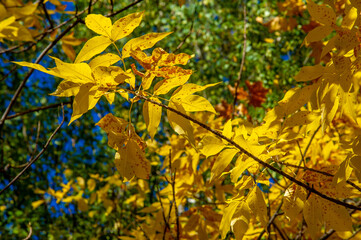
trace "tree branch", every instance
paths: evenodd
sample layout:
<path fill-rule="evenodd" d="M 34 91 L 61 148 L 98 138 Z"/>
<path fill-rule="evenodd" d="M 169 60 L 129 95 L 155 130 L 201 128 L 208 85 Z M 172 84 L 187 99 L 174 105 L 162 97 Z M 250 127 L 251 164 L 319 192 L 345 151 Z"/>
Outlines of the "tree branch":
<path fill-rule="evenodd" d="M 331 174 L 326 172 L 310 168 L 306 167 L 299 166 L 287 163 L 280 163 L 280 164 L 291 167 L 299 169 L 303 169 L 309 171 L 315 172 L 326 176 L 333 177 L 335 176 Z M 346 184 L 347 183 L 356 189 L 361 192 L 361 187 L 358 186 L 354 183 L 348 180 L 346 180 Z"/>
<path fill-rule="evenodd" d="M 71 101 L 67 101 L 67 102 L 58 103 L 56 104 L 52 104 L 47 106 L 43 106 L 27 110 L 23 112 L 18 113 L 8 116 L 7 116 L 5 120 L 7 120 L 21 116 L 29 113 L 36 112 L 42 110 L 53 108 L 60 107 L 58 106 L 65 105 L 73 103 Z"/>
<path fill-rule="evenodd" d="M 34 162 L 36 162 L 45 151 L 56 134 L 59 130 L 63 124 L 65 120 L 64 108 L 62 105 L 62 113 L 63 117 L 61 122 L 51 135 L 41 151 L 38 154 L 35 158 L 30 161 L 29 162 L 17 176 L 9 182 L 9 184 L 0 191 L 0 195 L 13 184 L 17 181 Z"/>
<path fill-rule="evenodd" d="M 0 133 L 1 131 L 7 116 L 9 113 L 16 100 L 20 94 L 26 83 L 34 71 L 34 69 L 31 69 L 25 77 L 17 89 L 12 98 L 8 106 L 0 120 Z M 48 51 L 54 47 L 57 43 L 59 41 L 73 28 L 82 20 L 78 19 L 69 26 L 53 41 L 45 48 L 36 60 L 35 62 L 36 64 L 40 62 L 44 56 L 48 53 Z"/>
<path fill-rule="evenodd" d="M 268 168 L 273 171 L 274 171 L 298 185 L 304 188 L 310 192 L 315 194 L 327 200 L 337 204 L 348 208 L 357 210 L 361 210 L 361 207 L 355 206 L 341 201 L 328 196 L 309 186 L 307 184 L 300 181 L 279 169 L 263 161 L 246 150 L 234 141 L 215 130 L 214 130 L 205 124 L 179 111 L 175 109 L 161 103 L 148 99 L 146 96 L 135 93 L 135 95 L 139 98 L 154 104 L 162 107 L 177 114 L 190 121 L 198 125 L 206 130 L 223 139 L 230 144 L 234 146 L 242 153 L 246 155 L 254 160 L 264 167 Z"/>
<path fill-rule="evenodd" d="M 243 6 L 244 25 L 243 34 L 243 41 L 242 58 L 240 68 L 238 75 L 238 76 L 235 87 L 235 94 L 233 104 L 232 119 L 233 117 L 236 109 L 237 95 L 237 91 L 240 84 L 242 78 L 242 74 L 244 66 L 246 54 L 246 49 L 247 45 L 246 40 L 247 42 L 247 26 L 246 28 L 247 20 L 246 1 L 247 0 L 245 0 Z"/>

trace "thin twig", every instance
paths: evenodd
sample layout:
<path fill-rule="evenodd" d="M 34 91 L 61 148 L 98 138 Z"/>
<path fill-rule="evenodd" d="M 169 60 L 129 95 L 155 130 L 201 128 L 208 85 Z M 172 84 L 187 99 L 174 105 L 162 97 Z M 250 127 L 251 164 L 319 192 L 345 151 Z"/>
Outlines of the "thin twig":
<path fill-rule="evenodd" d="M 334 232 L 335 234 L 335 230 L 333 229 L 331 229 L 324 234 L 324 235 L 319 238 L 319 240 L 325 240 L 330 237 Z"/>
<path fill-rule="evenodd" d="M 119 10 L 115 12 L 113 12 L 109 14 L 106 15 L 106 17 L 112 17 L 132 7 L 133 6 L 134 6 L 139 3 L 143 1 L 144 0 L 138 0 L 134 2 Z"/>
<path fill-rule="evenodd" d="M 36 152 L 39 139 L 40 135 L 40 131 L 41 123 L 42 122 L 38 121 L 37 132 L 36 138 L 35 141 L 35 145 L 30 156 L 30 160 L 33 159 L 34 156 Z"/>
<path fill-rule="evenodd" d="M 361 228 L 360 228 L 358 229 L 348 238 L 345 240 L 350 240 L 355 236 L 357 236 L 355 235 L 361 231 Z"/>
<path fill-rule="evenodd" d="M 171 229 L 170 228 L 168 221 L 166 219 L 164 209 L 163 203 L 161 199 L 160 192 L 159 194 L 159 190 L 158 188 L 156 193 L 159 199 L 162 211 L 163 221 L 164 219 L 165 225 L 163 235 L 163 240 L 165 240 L 166 233 L 167 229 Z"/>
<path fill-rule="evenodd" d="M 29 232 L 27 236 L 28 237 L 26 237 L 22 240 L 27 240 L 31 238 L 32 234 L 32 230 L 31 223 L 30 221 L 28 227 L 29 225 Z"/>
<path fill-rule="evenodd" d="M 172 180 L 171 182 L 172 190 L 173 200 L 175 211 L 176 222 L 177 230 L 177 235 L 176 239 L 179 240 L 180 238 L 180 225 L 179 218 L 178 207 L 176 203 L 175 191 L 175 187 L 176 171 L 172 174 L 172 166 L 171 153 L 171 149 L 169 152 L 169 161 L 170 175 Z"/>
<path fill-rule="evenodd" d="M 242 78 L 242 74 L 245 62 L 246 52 L 247 42 L 246 44 L 247 38 L 247 17 L 246 4 L 246 0 L 245 0 L 243 6 L 244 23 L 243 36 L 243 43 L 242 56 L 240 68 L 235 86 L 235 94 L 233 104 L 232 119 L 236 110 L 237 94 L 238 88 L 240 84 Z"/>
<path fill-rule="evenodd" d="M 334 175 L 326 172 L 311 168 L 299 166 L 287 163 L 280 163 L 280 164 L 291 167 L 299 169 L 303 169 L 303 170 L 315 172 L 326 176 L 333 177 L 334 177 Z M 361 187 L 358 186 L 354 183 L 348 180 L 346 180 L 346 184 L 347 183 L 356 189 L 361 192 Z"/>
<path fill-rule="evenodd" d="M 298 140 L 297 141 L 296 140 L 297 144 L 301 157 L 301 160 L 299 164 L 300 166 L 302 162 L 304 165 L 305 167 L 306 165 L 306 163 L 305 158 L 302 151 Z M 312 137 L 310 141 L 312 141 L 313 138 Z"/>
<path fill-rule="evenodd" d="M 15 65 L 14 65 L 10 71 L 1 78 L 0 82 L 4 81 L 7 77 L 11 75 L 17 68 L 19 66 Z"/>
<path fill-rule="evenodd" d="M 87 8 L 78 13 L 78 12 L 67 20 L 61 23 L 53 28 L 48 29 L 34 37 L 35 38 L 41 37 L 35 42 L 33 42 L 27 47 L 23 50 L 16 52 L 17 53 L 25 51 L 29 49 L 35 45 L 40 41 L 45 38 L 45 36 L 64 26 L 65 25 L 66 25 L 70 22 L 75 19 L 78 19 L 80 15 L 87 11 Z M 10 52 L 19 48 L 23 46 L 29 42 L 25 42 L 16 46 L 3 50 L 0 51 L 0 54 Z M 93 2 L 93 6 L 97 1 L 99 0 L 97 0 Z"/>
<path fill-rule="evenodd" d="M 15 103 L 26 83 L 34 71 L 36 69 L 31 69 L 25 77 L 17 89 L 12 98 L 8 106 L 0 120 L 0 133 L 1 131 L 7 116 L 9 113 L 12 107 Z M 35 64 L 38 64 L 42 59 L 48 52 L 51 49 L 56 45 L 58 41 L 59 41 L 73 28 L 80 22 L 80 19 L 78 19 L 70 25 L 53 41 L 43 50 L 37 59 L 36 58 Z"/>
<path fill-rule="evenodd" d="M 89 3 L 88 10 L 88 14 L 91 14 L 92 0 L 90 0 Z"/>
<path fill-rule="evenodd" d="M 312 187 L 307 185 L 307 184 L 300 181 L 279 169 L 273 166 L 268 163 L 263 161 L 251 153 L 246 150 L 234 141 L 215 130 L 214 130 L 205 124 L 181 112 L 162 103 L 157 102 L 150 99 L 143 95 L 137 94 L 139 93 L 134 93 L 137 97 L 144 100 L 164 108 L 175 113 L 180 116 L 198 125 L 204 129 L 212 133 L 222 139 L 223 139 L 238 149 L 242 153 L 253 159 L 264 167 L 268 168 L 272 170 L 307 190 L 311 193 L 313 193 L 325 199 L 337 204 L 348 208 L 357 210 L 361 210 L 361 207 L 356 206 L 346 203 L 334 198 L 328 196 L 320 192 Z"/>
<path fill-rule="evenodd" d="M 279 228 L 275 222 L 272 223 L 272 224 L 274 227 L 279 233 L 282 239 L 284 240 L 288 239 L 288 237 L 286 238 L 283 234 L 281 230 L 280 228 L 279 230 Z"/>
<path fill-rule="evenodd" d="M 9 184 L 0 191 L 0 195 L 13 184 L 19 179 L 32 164 L 38 160 L 45 151 L 56 134 L 62 126 L 65 120 L 64 108 L 62 105 L 62 115 L 63 115 L 61 123 L 58 126 L 51 135 L 47 141 L 43 148 L 38 154 L 35 158 L 30 161 L 29 162 L 18 175 L 9 182 Z"/>
<path fill-rule="evenodd" d="M 272 224 L 276 218 L 277 216 L 281 215 L 283 215 L 278 212 L 280 211 L 283 204 L 283 199 L 282 199 L 280 204 L 279 205 L 277 209 L 270 219 L 267 225 L 266 229 L 270 229 L 269 228 Z M 266 231 L 264 228 L 263 230 L 260 234 L 257 239 L 261 239 L 263 235 Z"/>
<path fill-rule="evenodd" d="M 44 0 L 42 0 L 41 3 L 45 16 L 49 23 L 50 27 L 50 28 L 54 28 L 54 26 L 49 14 L 48 13 L 48 12 L 44 3 Z"/>
<path fill-rule="evenodd" d="M 191 24 L 191 26 L 188 33 L 179 44 L 175 50 L 172 52 L 175 53 L 179 50 L 180 50 L 180 49 L 184 44 L 187 39 L 191 34 L 193 30 L 194 22 L 194 18 Z"/>
<path fill-rule="evenodd" d="M 322 125 L 319 125 L 319 126 L 315 131 L 312 136 L 309 142 L 304 151 L 303 156 L 305 157 L 310 146 L 312 142 L 312 141 L 317 133 L 320 129 Z"/>
<path fill-rule="evenodd" d="M 65 105 L 73 103 L 71 101 L 67 101 L 67 102 L 58 103 L 56 104 L 52 104 L 47 106 L 43 106 L 32 109 L 27 110 L 23 112 L 17 113 L 6 117 L 6 121 L 7 120 L 21 116 L 29 113 L 36 112 L 42 110 L 53 108 L 60 107 L 58 106 Z"/>

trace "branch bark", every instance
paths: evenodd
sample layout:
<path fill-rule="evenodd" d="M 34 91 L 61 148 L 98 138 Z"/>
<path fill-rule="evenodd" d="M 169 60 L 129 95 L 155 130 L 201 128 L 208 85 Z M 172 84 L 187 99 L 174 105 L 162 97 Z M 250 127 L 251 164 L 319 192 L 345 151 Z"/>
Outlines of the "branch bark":
<path fill-rule="evenodd" d="M 306 189 L 309 193 L 313 193 L 324 199 L 345 207 L 356 210 L 361 210 L 361 207 L 355 206 L 351 204 L 345 203 L 337 199 L 328 196 L 320 192 L 312 187 L 301 181 L 293 177 L 279 169 L 263 161 L 246 150 L 238 144 L 231 139 L 225 136 L 219 132 L 211 128 L 205 124 L 181 112 L 162 103 L 159 103 L 148 98 L 146 96 L 135 93 L 135 95 L 139 98 L 164 108 L 175 113 L 192 122 L 196 124 L 206 130 L 212 133 L 235 147 L 242 153 L 246 155 L 251 158 L 264 167 L 269 169 L 279 174 L 293 182 L 298 185 Z"/>

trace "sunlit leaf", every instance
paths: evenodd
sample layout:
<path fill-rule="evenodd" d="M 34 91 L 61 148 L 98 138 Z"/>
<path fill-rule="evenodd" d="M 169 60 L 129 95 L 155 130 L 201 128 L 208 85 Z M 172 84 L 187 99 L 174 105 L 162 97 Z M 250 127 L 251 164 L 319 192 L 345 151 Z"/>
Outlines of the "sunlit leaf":
<path fill-rule="evenodd" d="M 153 47 L 156 43 L 164 38 L 170 34 L 172 33 L 170 32 L 168 33 L 149 33 L 137 38 L 134 38 L 127 42 L 123 47 L 122 51 L 122 55 L 123 59 L 126 58 L 130 57 L 131 50 L 136 49 L 144 50 Z"/>
<path fill-rule="evenodd" d="M 89 60 L 89 59 L 98 54 L 102 52 L 111 44 L 111 40 L 109 38 L 102 36 L 95 36 L 87 41 L 84 45 L 80 52 L 78 54 L 74 62 L 78 63 Z"/>

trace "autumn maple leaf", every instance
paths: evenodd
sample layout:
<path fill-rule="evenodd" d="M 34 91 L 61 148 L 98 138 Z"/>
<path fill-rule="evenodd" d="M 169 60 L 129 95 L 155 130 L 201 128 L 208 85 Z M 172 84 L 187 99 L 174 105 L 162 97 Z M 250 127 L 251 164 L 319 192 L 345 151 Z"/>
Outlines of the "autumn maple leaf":
<path fill-rule="evenodd" d="M 251 105 L 255 107 L 260 107 L 262 103 L 264 103 L 266 99 L 266 96 L 269 90 L 263 87 L 263 86 L 262 82 L 257 82 L 253 84 L 252 84 L 247 80 L 245 81 L 246 85 L 248 89 L 248 91 L 244 91 L 246 90 L 242 87 L 237 89 L 237 99 L 240 100 L 248 100 L 249 105 Z M 231 86 L 227 86 L 233 96 L 235 95 L 235 88 Z"/>
<path fill-rule="evenodd" d="M 266 99 L 266 96 L 269 90 L 263 87 L 263 86 L 262 82 L 257 82 L 253 84 L 251 84 L 247 79 L 246 81 L 246 85 L 249 91 L 249 104 L 255 107 L 260 107 L 262 103 L 264 103 Z"/>

